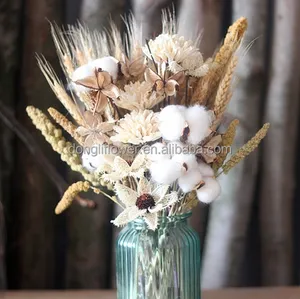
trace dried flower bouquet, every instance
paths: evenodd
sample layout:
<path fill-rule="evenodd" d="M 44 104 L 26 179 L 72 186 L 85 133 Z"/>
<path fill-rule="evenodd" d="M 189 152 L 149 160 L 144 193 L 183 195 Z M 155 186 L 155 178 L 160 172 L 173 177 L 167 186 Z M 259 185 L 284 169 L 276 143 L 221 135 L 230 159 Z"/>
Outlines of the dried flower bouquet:
<path fill-rule="evenodd" d="M 127 22 L 127 32 L 124 45 L 119 31 L 112 25 L 109 33 L 92 32 L 82 26 L 70 26 L 67 32 L 63 32 L 55 25 L 50 26 L 57 51 L 67 82 L 66 89 L 44 57 L 38 57 L 38 64 L 57 97 L 72 117 L 72 121 L 53 108 L 49 108 L 48 112 L 54 121 L 66 131 L 82 149 L 82 155 L 75 150 L 74 144 L 64 138 L 61 129 L 57 128 L 45 114 L 35 107 L 27 107 L 27 112 L 34 124 L 42 133 L 53 148 L 73 170 L 81 173 L 85 181 L 78 182 L 70 186 L 57 206 L 55 212 L 60 213 L 67 208 L 78 193 L 90 190 L 104 194 L 124 209 L 118 217 L 111 222 L 118 226 L 122 226 L 139 217 L 143 218 L 151 230 L 157 229 L 159 215 L 163 214 L 168 216 L 185 213 L 190 210 L 200 201 L 210 203 L 220 195 L 221 189 L 217 179 L 220 173 L 226 173 L 255 149 L 267 133 L 270 124 L 265 124 L 252 139 L 234 154 L 228 157 L 228 150 L 234 140 L 238 120 L 233 120 L 224 134 L 217 132 L 232 95 L 232 82 L 238 58 L 237 52 L 247 27 L 247 19 L 239 18 L 229 29 L 223 44 L 213 57 L 204 61 L 198 46 L 198 41 L 187 40 L 176 33 L 176 23 L 171 13 L 163 13 L 163 33 L 142 45 L 141 33 L 132 17 Z M 115 196 L 108 195 L 105 189 L 114 190 Z"/>

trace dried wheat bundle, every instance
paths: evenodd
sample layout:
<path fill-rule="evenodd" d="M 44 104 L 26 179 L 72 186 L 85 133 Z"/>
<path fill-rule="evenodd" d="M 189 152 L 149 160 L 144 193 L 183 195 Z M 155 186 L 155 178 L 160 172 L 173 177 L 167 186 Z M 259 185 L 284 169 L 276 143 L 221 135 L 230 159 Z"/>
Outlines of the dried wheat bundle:
<path fill-rule="evenodd" d="M 229 29 L 223 44 L 214 56 L 205 61 L 198 46 L 198 40 L 188 40 L 177 34 L 176 21 L 172 14 L 164 12 L 162 18 L 163 32 L 155 38 L 143 43 L 141 31 L 133 17 L 129 17 L 126 22 L 127 33 L 124 39 L 114 24 L 103 32 L 91 31 L 82 25 L 70 26 L 66 29 L 61 29 L 56 25 L 51 25 L 51 31 L 67 84 L 66 89 L 44 57 L 38 57 L 38 63 L 50 86 L 74 121 L 72 121 L 53 108 L 49 108 L 48 112 L 57 124 L 63 128 L 77 143 L 73 144 L 62 136 L 62 131 L 54 126 L 45 114 L 33 107 L 28 107 L 27 112 L 34 124 L 42 133 L 53 148 L 72 169 L 81 173 L 86 181 L 71 185 L 56 208 L 56 213 L 60 213 L 68 207 L 78 193 L 90 189 L 96 193 L 104 194 L 125 210 L 113 222 L 116 226 L 121 226 L 139 217 L 143 217 L 150 229 L 156 230 L 159 214 L 171 215 L 184 213 L 192 209 L 198 201 L 210 203 L 219 196 L 221 189 L 215 175 L 219 169 L 226 173 L 241 160 L 254 150 L 265 135 L 269 125 L 265 125 L 252 140 L 225 161 L 228 154 L 228 149 L 233 143 L 238 120 L 234 120 L 229 126 L 225 134 L 219 134 L 218 129 L 233 92 L 232 81 L 238 60 L 236 52 L 242 42 L 247 26 L 247 19 L 239 18 Z M 103 186 L 114 191 L 116 196 L 111 196 L 102 188 L 96 188 L 91 186 Z"/>

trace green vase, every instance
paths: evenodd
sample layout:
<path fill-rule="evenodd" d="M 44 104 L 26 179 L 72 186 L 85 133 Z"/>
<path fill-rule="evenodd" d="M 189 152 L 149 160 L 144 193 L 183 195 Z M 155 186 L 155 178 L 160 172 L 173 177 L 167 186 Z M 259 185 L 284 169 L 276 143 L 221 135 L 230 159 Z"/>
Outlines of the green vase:
<path fill-rule="evenodd" d="M 158 228 L 154 231 L 148 229 L 144 221 L 140 219 L 130 223 L 121 231 L 116 245 L 117 299 L 200 299 L 200 241 L 196 232 L 188 225 L 187 220 L 192 213 L 168 217 L 160 217 Z"/>

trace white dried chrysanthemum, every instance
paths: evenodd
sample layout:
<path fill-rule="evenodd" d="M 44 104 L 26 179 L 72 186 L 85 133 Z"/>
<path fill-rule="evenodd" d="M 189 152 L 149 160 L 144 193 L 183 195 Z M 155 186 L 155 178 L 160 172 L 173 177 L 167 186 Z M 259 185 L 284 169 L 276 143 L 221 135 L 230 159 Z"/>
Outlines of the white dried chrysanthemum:
<path fill-rule="evenodd" d="M 116 194 L 125 206 L 124 210 L 112 223 L 117 226 L 123 226 L 129 222 L 134 220 L 139 217 L 143 217 L 149 228 L 149 229 L 154 230 L 157 228 L 158 220 L 158 212 L 173 204 L 178 201 L 178 197 L 176 192 L 174 192 L 167 194 L 169 187 L 168 185 L 154 185 L 149 182 L 146 178 L 142 177 L 138 182 L 137 191 L 134 190 L 119 183 L 116 183 L 115 188 Z"/>
<path fill-rule="evenodd" d="M 124 86 L 124 91 L 120 90 L 119 98 L 114 100 L 115 104 L 120 107 L 132 111 L 139 111 L 147 109 L 150 109 L 164 99 L 164 97 L 151 90 L 153 85 L 149 82 L 144 81 L 142 82 L 137 81 Z"/>
<path fill-rule="evenodd" d="M 130 114 L 126 114 L 119 122 L 119 126 L 114 126 L 114 128 L 116 135 L 110 137 L 113 142 L 117 142 L 128 143 L 137 145 L 143 143 L 153 141 L 161 137 L 161 133 L 158 129 L 158 122 L 157 115 L 153 111 L 149 110 L 145 110 L 138 112 L 133 110 Z"/>
<path fill-rule="evenodd" d="M 199 50 L 196 46 L 194 41 L 189 40 L 185 40 L 185 38 L 176 34 L 171 35 L 164 33 L 158 36 L 153 40 L 151 39 L 148 45 L 150 46 L 143 47 L 143 51 L 149 58 L 153 59 L 158 63 L 168 63 L 170 70 L 174 73 L 178 72 L 183 71 L 188 75 L 199 77 L 204 76 L 208 72 L 209 68 L 210 62 L 204 62 L 203 57 Z"/>

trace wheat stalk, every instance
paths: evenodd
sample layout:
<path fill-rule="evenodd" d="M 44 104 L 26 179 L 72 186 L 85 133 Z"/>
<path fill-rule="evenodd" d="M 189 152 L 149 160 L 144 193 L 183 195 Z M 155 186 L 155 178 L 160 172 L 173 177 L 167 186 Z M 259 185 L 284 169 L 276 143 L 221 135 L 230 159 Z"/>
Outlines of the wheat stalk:
<path fill-rule="evenodd" d="M 78 124 L 82 125 L 83 123 L 83 119 L 81 114 L 78 108 L 72 99 L 67 93 L 62 84 L 57 77 L 54 71 L 50 65 L 46 60 L 41 57 L 37 57 L 38 64 L 47 81 L 51 88 L 54 92 L 57 97 L 67 110 Z"/>
<path fill-rule="evenodd" d="M 58 124 L 73 138 L 79 143 L 77 144 L 83 145 L 84 143 L 84 137 L 80 136 L 76 131 L 77 127 L 57 110 L 51 107 L 48 110 L 48 111 L 51 116 L 55 121 Z"/>
<path fill-rule="evenodd" d="M 267 123 L 256 133 L 256 135 L 243 146 L 224 164 L 222 168 L 224 173 L 226 174 L 241 161 L 252 152 L 256 149 L 261 141 L 266 135 L 270 125 L 271 124 Z"/>

